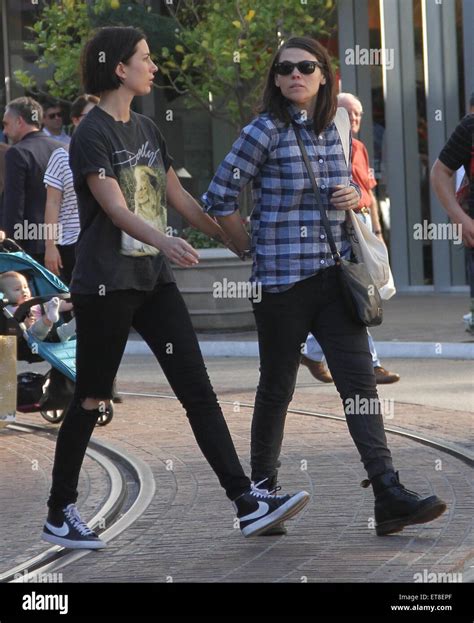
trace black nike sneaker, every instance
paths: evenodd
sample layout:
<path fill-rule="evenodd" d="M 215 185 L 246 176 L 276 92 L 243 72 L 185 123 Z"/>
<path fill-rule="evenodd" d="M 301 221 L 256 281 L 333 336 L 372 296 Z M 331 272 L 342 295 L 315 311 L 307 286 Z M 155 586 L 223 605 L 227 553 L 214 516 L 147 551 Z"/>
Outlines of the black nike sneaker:
<path fill-rule="evenodd" d="M 237 498 L 233 502 L 239 521 L 240 528 L 242 533 L 245 537 L 256 536 L 270 528 L 292 517 L 305 507 L 309 500 L 309 494 L 305 491 L 301 491 L 295 494 L 279 495 L 273 495 L 264 489 L 259 489 L 253 485 L 251 489 Z"/>
<path fill-rule="evenodd" d="M 94 531 L 92 531 L 82 519 L 75 505 L 70 504 L 59 512 L 53 523 L 52 513 L 48 514 L 48 519 L 43 527 L 42 539 L 50 543 L 73 549 L 100 549 L 106 547 L 106 543 L 100 539 Z"/>

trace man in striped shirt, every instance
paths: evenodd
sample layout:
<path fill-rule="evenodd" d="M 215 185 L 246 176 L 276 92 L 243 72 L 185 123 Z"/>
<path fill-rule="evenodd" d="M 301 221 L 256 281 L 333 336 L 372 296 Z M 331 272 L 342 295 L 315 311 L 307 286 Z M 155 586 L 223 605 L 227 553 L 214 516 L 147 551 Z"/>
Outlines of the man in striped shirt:
<path fill-rule="evenodd" d="M 61 278 L 66 284 L 70 283 L 75 261 L 75 249 L 80 230 L 80 226 L 76 193 L 74 189 L 72 172 L 69 165 L 69 155 L 67 149 L 60 147 L 52 153 L 43 179 L 47 190 L 45 217 L 46 224 L 50 225 L 54 235 L 46 240 L 45 263 L 46 267 Z M 76 128 L 92 108 L 100 101 L 98 97 L 88 94 L 82 94 L 74 101 L 71 107 L 71 120 Z"/>

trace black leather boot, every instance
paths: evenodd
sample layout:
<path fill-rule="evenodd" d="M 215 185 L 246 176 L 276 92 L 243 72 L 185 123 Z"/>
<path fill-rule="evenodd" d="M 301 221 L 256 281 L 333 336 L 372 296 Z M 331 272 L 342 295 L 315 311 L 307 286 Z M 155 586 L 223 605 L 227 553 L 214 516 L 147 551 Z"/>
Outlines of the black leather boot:
<path fill-rule="evenodd" d="M 365 488 L 372 484 L 375 497 L 375 509 L 376 531 L 377 536 L 381 536 L 402 531 L 404 527 L 408 525 L 426 523 L 440 516 L 447 508 L 447 504 L 435 495 L 423 498 L 416 493 L 407 489 L 399 482 L 398 472 L 388 471 L 369 480 L 362 481 L 361 486 Z"/>

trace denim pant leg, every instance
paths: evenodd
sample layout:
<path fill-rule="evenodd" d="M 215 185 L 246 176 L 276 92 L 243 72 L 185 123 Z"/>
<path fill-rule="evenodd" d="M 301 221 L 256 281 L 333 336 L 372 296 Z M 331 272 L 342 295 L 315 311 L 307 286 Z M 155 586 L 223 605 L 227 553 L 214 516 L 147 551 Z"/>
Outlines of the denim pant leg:
<path fill-rule="evenodd" d="M 367 330 L 353 321 L 344 304 L 335 270 L 328 269 L 326 282 L 320 293 L 318 311 L 315 315 L 311 329 L 322 346 L 330 370 L 343 403 L 349 431 L 358 450 L 369 478 L 393 468 L 391 454 L 388 447 L 377 393 L 372 359 L 368 345 Z"/>
<path fill-rule="evenodd" d="M 371 354 L 373 367 L 380 367 L 381 365 L 380 361 L 378 357 L 374 341 L 368 329 L 367 328 L 368 341 L 369 349 Z"/>
<path fill-rule="evenodd" d="M 314 361 L 319 362 L 323 361 L 324 355 L 321 347 L 319 343 L 312 334 L 309 334 L 306 343 L 306 351 L 304 354 L 310 359 Z"/>
<path fill-rule="evenodd" d="M 260 361 L 260 378 L 257 390 L 252 423 L 251 450 L 252 480 L 257 482 L 268 478 L 271 484 L 276 479 L 279 456 L 283 438 L 287 409 L 293 395 L 302 351 L 308 334 L 312 311 L 310 300 L 310 285 L 304 282 L 300 282 L 284 293 L 264 293 L 261 302 L 253 304 L 258 334 Z"/>
<path fill-rule="evenodd" d="M 182 296 L 175 283 L 160 284 L 136 312 L 133 319 L 133 325 L 151 349 L 161 366 L 174 392 L 184 408 L 197 442 L 204 456 L 216 474 L 229 499 L 233 500 L 250 488 L 250 482 L 242 468 L 234 446 L 225 420 L 210 381 L 191 320 Z"/>

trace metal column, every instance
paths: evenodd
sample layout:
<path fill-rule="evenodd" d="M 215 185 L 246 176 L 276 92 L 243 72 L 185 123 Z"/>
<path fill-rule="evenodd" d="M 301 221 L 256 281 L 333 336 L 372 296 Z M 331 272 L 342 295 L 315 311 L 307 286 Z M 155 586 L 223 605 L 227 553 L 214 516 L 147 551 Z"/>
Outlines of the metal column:
<path fill-rule="evenodd" d="M 401 3 L 391 0 L 380 0 L 382 48 L 393 50 L 394 56 L 394 68 L 383 67 L 386 130 L 385 135 L 387 162 L 388 191 L 391 209 L 391 264 L 397 286 L 400 290 L 423 285 L 423 251 L 421 242 L 413 239 L 413 224 L 421 222 L 420 169 L 417 135 L 417 121 L 414 33 L 412 4 L 409 0 Z"/>
<path fill-rule="evenodd" d="M 450 14 L 450 9 L 454 9 L 454 3 L 447 3 L 445 7 L 436 0 L 422 0 L 423 32 L 423 46 L 428 136 L 428 146 L 429 164 L 430 170 L 446 141 L 448 134 L 447 129 L 448 117 L 453 123 L 453 98 L 457 98 L 456 94 L 450 93 L 449 89 L 453 88 L 453 84 L 457 85 L 457 64 L 454 43 L 454 63 L 452 49 L 444 37 L 444 19 L 454 17 L 454 13 Z M 436 291 L 445 290 L 451 287 L 451 242 L 446 240 L 432 240 L 434 287 Z M 431 223 L 448 223 L 448 218 L 430 184 Z"/>
<path fill-rule="evenodd" d="M 357 64 L 349 65 L 345 62 L 347 50 L 356 50 L 357 46 L 366 50 L 370 50 L 369 35 L 369 27 L 368 0 L 339 0 L 338 7 L 338 33 L 341 83 L 342 91 L 354 94 L 361 100 L 366 121 L 362 123 L 359 138 L 366 146 L 369 154 L 369 161 L 373 164 L 374 151 L 373 146 L 372 105 L 370 66 Z"/>
<path fill-rule="evenodd" d="M 474 21 L 474 2 L 471 0 L 463 0 L 462 8 L 463 22 L 463 41 L 464 63 L 465 93 L 465 110 L 468 110 L 469 106 L 469 100 L 470 96 L 474 91 L 474 37 L 472 32 Z"/>

